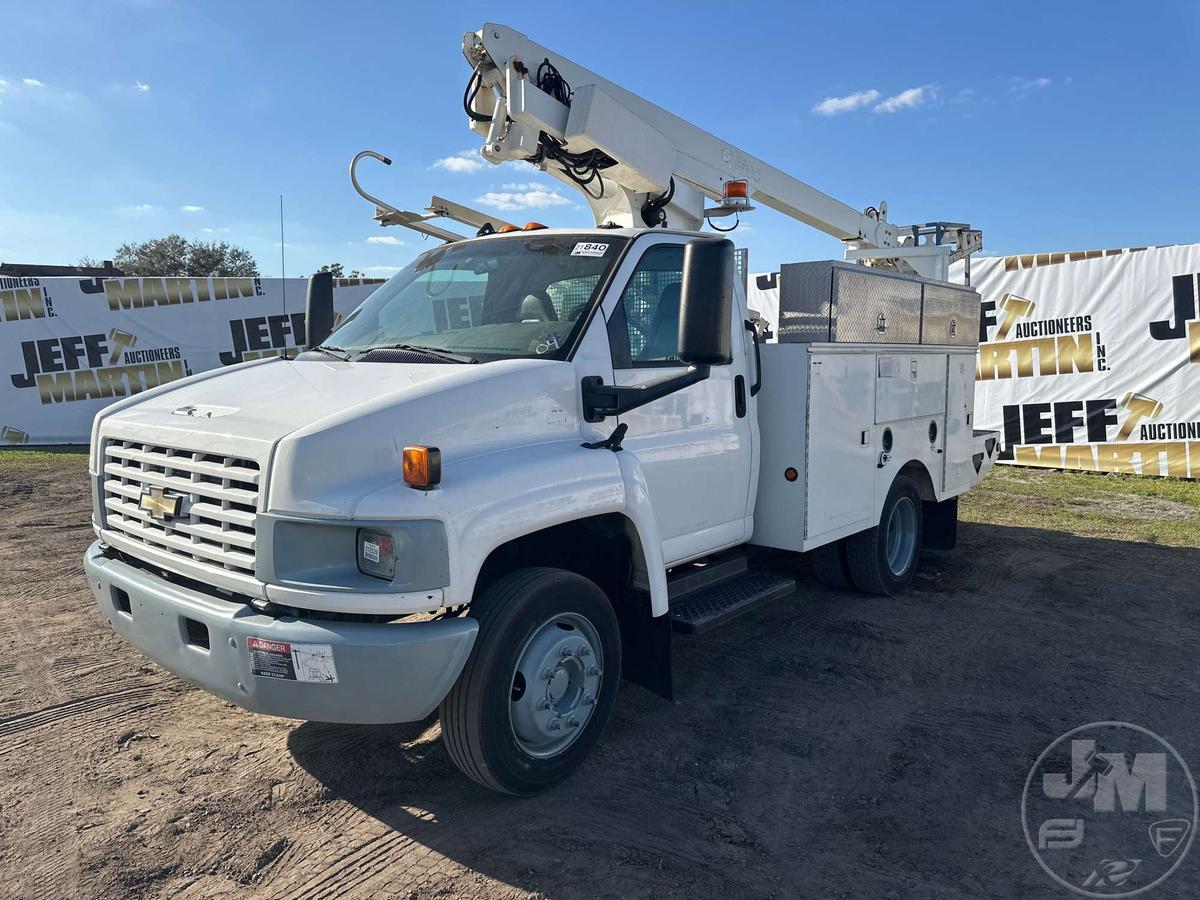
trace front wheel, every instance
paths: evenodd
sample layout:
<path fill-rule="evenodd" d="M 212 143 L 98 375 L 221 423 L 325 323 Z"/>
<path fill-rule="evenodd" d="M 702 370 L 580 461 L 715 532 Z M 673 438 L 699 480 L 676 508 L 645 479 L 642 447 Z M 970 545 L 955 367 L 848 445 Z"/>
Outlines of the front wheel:
<path fill-rule="evenodd" d="M 895 595 L 908 586 L 915 574 L 923 537 L 923 513 L 922 502 L 915 481 L 900 474 L 894 480 L 881 512 L 880 525 L 846 538 L 846 550 L 850 576 L 856 588 L 865 592 L 882 595 Z"/>
<path fill-rule="evenodd" d="M 475 599 L 468 613 L 480 623 L 475 646 L 458 680 L 439 708 L 444 743 L 452 760 L 464 774 L 486 787 L 509 794 L 534 794 L 565 778 L 581 763 L 601 735 L 614 706 L 621 666 L 619 626 L 609 599 L 597 585 L 577 574 L 552 568 L 528 568 L 504 576 Z"/>

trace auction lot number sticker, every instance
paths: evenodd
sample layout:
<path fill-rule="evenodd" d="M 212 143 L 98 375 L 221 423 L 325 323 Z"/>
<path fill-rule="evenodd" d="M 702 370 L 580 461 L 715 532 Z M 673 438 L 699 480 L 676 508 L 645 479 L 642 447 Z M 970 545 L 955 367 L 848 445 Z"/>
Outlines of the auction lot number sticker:
<path fill-rule="evenodd" d="M 247 641 L 251 670 L 255 676 L 312 683 L 337 683 L 338 679 L 331 644 L 303 644 L 277 641 L 250 636 Z"/>

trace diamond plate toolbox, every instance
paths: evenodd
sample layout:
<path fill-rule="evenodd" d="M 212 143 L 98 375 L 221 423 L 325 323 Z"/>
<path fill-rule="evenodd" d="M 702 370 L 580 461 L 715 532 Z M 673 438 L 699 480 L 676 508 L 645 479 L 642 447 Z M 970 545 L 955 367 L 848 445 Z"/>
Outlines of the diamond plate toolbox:
<path fill-rule="evenodd" d="M 972 289 L 841 261 L 818 261 L 783 265 L 780 270 L 779 335 L 780 342 L 829 342 L 834 343 L 975 345 L 978 336 L 979 296 Z"/>
<path fill-rule="evenodd" d="M 979 339 L 979 325 L 981 310 L 979 294 L 969 287 L 956 285 L 935 283 L 926 281 L 924 285 L 921 334 L 921 343 L 966 346 L 975 346 Z"/>

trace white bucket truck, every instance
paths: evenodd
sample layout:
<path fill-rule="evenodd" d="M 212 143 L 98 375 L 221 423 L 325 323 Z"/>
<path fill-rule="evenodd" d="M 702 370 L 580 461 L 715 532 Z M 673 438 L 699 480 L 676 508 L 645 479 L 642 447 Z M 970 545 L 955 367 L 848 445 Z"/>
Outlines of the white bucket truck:
<path fill-rule="evenodd" d="M 520 794 L 541 790 L 569 774 L 594 745 L 611 714 L 621 676 L 670 697 L 671 631 L 699 632 L 794 589 L 793 580 L 748 558 L 752 546 L 809 554 L 827 583 L 891 595 L 911 580 L 922 546 L 953 546 L 957 496 L 984 477 L 995 456 L 996 434 L 974 431 L 971 423 L 979 306 L 975 292 L 946 282 L 948 263 L 979 248 L 980 234 L 963 225 L 893 226 L 883 210 L 855 211 L 507 28 L 489 24 L 463 41 L 472 73 L 463 102 L 489 163 L 522 158 L 582 191 L 595 215 L 594 229 L 518 228 L 436 197 L 429 213 L 406 213 L 378 201 L 377 218 L 443 239 L 379 289 L 329 335 L 329 306 L 310 308 L 309 350 L 289 359 L 264 359 L 190 377 L 111 405 L 97 416 L 89 452 L 96 535 L 84 565 L 101 612 L 114 629 L 168 669 L 250 711 L 325 722 L 384 723 L 421 720 L 438 709 L 448 753 L 465 774 L 492 789 Z M 782 266 L 776 342 L 750 313 L 732 242 L 699 230 L 708 219 L 734 220 L 764 204 L 843 239 L 848 260 Z M 480 228 L 472 239 L 430 222 L 437 215 Z"/>

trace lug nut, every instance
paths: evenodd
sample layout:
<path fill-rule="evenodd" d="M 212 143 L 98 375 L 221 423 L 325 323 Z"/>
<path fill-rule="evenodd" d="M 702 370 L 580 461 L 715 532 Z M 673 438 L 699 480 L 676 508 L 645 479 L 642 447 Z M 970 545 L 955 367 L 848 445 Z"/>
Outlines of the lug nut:
<path fill-rule="evenodd" d="M 551 705 L 550 699 L 543 697 L 537 700 L 536 707 L 539 711 L 544 711 L 549 709 Z"/>
<path fill-rule="evenodd" d="M 587 706 L 593 706 L 596 702 L 596 698 L 590 694 L 586 694 L 583 698 L 582 703 Z"/>
<path fill-rule="evenodd" d="M 572 652 L 569 647 L 564 645 L 560 649 L 560 657 L 565 658 L 571 656 Z"/>
<path fill-rule="evenodd" d="M 541 676 L 542 680 L 548 681 L 553 679 L 555 672 L 551 669 L 547 667 L 542 671 Z"/>
<path fill-rule="evenodd" d="M 585 644 L 585 645 L 580 646 L 576 652 L 576 655 L 580 658 L 585 658 L 590 656 L 592 652 L 590 647 Z"/>
<path fill-rule="evenodd" d="M 586 673 L 587 676 L 596 676 L 600 675 L 600 670 L 595 666 L 591 666 L 587 668 Z"/>
<path fill-rule="evenodd" d="M 549 722 L 548 726 L 549 730 L 556 731 L 561 730 L 562 726 L 562 722 L 561 719 L 555 718 Z"/>
<path fill-rule="evenodd" d="M 567 725 L 572 728 L 580 728 L 580 723 L 576 717 L 572 716 L 567 721 Z"/>

